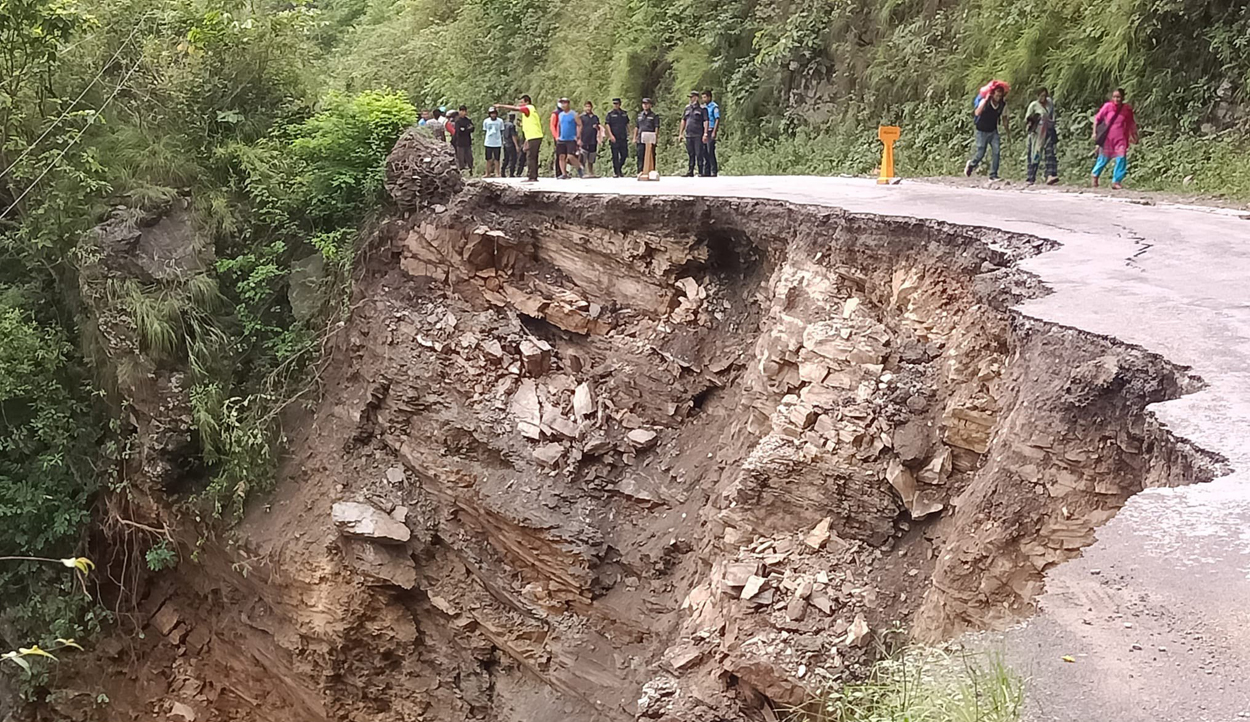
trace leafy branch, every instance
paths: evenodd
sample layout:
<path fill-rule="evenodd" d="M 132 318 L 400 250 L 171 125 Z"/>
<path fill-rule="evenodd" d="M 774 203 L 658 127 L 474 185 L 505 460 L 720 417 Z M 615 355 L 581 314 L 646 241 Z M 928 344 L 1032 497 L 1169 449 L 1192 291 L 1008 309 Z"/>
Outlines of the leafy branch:
<path fill-rule="evenodd" d="M 23 669 L 28 674 L 33 672 L 27 657 L 41 657 L 59 661 L 57 657 L 51 653 L 66 648 L 83 649 L 73 638 L 58 638 L 46 650 L 35 643 L 29 647 L 23 647 L 0 654 L 0 660 L 10 661 Z M 84 593 L 86 593 L 85 578 L 95 567 L 95 563 L 85 557 L 53 558 L 19 555 L 0 556 L 0 562 L 11 561 L 28 561 L 58 564 L 74 570 L 83 586 Z"/>

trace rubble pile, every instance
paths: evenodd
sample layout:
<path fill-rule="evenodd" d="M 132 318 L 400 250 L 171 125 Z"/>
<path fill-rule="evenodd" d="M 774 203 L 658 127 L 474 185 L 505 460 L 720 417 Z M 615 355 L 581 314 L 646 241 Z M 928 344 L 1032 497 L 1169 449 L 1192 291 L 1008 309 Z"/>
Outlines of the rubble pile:
<path fill-rule="evenodd" d="M 399 207 L 409 209 L 422 208 L 446 203 L 465 186 L 456 164 L 453 152 L 447 143 L 436 141 L 435 137 L 414 126 L 403 133 L 387 160 L 385 188 Z"/>
<path fill-rule="evenodd" d="M 743 467 L 741 477 L 724 491 L 729 542 L 736 542 L 740 527 L 769 529 L 769 503 L 759 497 L 780 472 L 839 479 L 834 520 L 845 535 L 879 544 L 893 535 L 898 501 L 914 521 L 941 511 L 962 491 L 987 448 L 989 432 L 998 411 L 997 388 L 1002 352 L 984 341 L 1002 328 L 984 308 L 965 306 L 960 314 L 948 311 L 956 304 L 941 283 L 927 283 L 917 271 L 895 270 L 877 298 L 865 303 L 865 291 L 873 284 L 863 273 L 847 267 L 824 268 L 786 263 L 774 272 L 768 297 L 773 299 L 755 346 L 755 374 L 747 379 L 746 398 L 751 401 L 747 428 L 763 437 Z M 802 521 L 813 524 L 827 509 L 828 497 L 813 501 Z"/>

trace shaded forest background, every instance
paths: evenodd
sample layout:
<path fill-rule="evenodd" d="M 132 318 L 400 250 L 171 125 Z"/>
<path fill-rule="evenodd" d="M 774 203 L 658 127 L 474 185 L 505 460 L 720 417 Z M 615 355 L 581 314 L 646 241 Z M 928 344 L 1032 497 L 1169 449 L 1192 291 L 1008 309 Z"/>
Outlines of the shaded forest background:
<path fill-rule="evenodd" d="M 1145 134 L 1133 160 L 1133 185 L 1249 197 L 1246 98 L 1250 72 L 1250 6 L 1230 0 L 729 0 L 714 4 L 684 0 L 324 0 L 313 2 L 206 0 L 7 0 L 0 13 L 0 556 L 108 556 L 116 569 L 117 529 L 123 529 L 125 554 L 154 574 L 196 556 L 174 536 L 119 523 L 156 495 L 200 529 L 236 520 L 248 498 L 271 483 L 280 451 L 282 410 L 316 392 L 306 382 L 324 339 L 342 315 L 358 237 L 382 203 L 382 162 L 393 141 L 423 107 L 467 104 L 479 119 L 487 105 L 529 92 L 542 108 L 561 96 L 594 100 L 655 98 L 669 131 L 689 89 L 714 88 L 725 114 L 721 164 L 726 173 L 866 173 L 877 164 L 876 125 L 901 124 L 900 171 L 911 176 L 957 172 L 967 155 L 971 94 L 993 76 L 1012 82 L 1017 107 L 1045 83 L 1059 101 L 1064 173 L 1078 182 L 1087 170 L 1089 117 L 1112 87 L 1125 86 Z M 198 241 L 212 259 L 210 266 L 179 278 L 112 280 L 99 295 L 84 297 L 84 273 L 101 258 L 93 227 L 117 213 L 158 214 L 185 202 Z M 81 637 L 117 620 L 117 608 L 82 592 L 62 568 L 21 561 L 0 563 L 0 653 L 54 637 Z M 192 480 L 176 489 L 140 489 L 126 470 L 136 463 L 129 390 L 162 367 L 186 373 L 195 446 Z M 136 338 L 136 355 L 120 367 L 99 333 L 99 320 L 112 316 Z M 317 302 L 296 304 L 292 276 L 318 267 Z M 47 670 L 12 667 L 24 695 L 40 694 Z M 1004 150 L 1006 175 L 1023 175 L 1019 133 Z M 671 167 L 678 151 L 661 149 Z"/>

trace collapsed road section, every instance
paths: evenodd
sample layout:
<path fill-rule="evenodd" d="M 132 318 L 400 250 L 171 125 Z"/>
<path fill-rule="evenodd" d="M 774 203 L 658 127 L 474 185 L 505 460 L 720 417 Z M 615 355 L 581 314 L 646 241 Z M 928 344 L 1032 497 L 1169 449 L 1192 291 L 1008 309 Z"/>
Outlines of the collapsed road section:
<path fill-rule="evenodd" d="M 208 595 L 203 583 L 168 589 L 149 608 L 186 617 L 217 614 L 217 642 L 173 667 L 199 691 L 226 684 L 271 719 L 394 720 L 760 720 L 833 681 L 862 675 L 878 639 L 897 630 L 926 642 L 1007 624 L 1030 614 L 1048 569 L 1077 555 L 1134 492 L 1209 480 L 1220 461 L 1170 436 L 1145 409 L 1198 388 L 1202 382 L 1150 352 L 1012 313 L 1011 305 L 1046 291 L 1014 264 L 1048 249 L 1044 241 L 980 229 L 757 200 L 560 195 L 486 183 L 462 184 L 442 150 L 408 134 L 391 157 L 388 187 L 399 208 L 367 247 L 349 319 L 338 336 L 324 399 L 298 434 L 276 498 L 240 528 L 249 557 L 269 571 Z M 250 656 L 268 672 L 264 678 L 238 662 Z"/>

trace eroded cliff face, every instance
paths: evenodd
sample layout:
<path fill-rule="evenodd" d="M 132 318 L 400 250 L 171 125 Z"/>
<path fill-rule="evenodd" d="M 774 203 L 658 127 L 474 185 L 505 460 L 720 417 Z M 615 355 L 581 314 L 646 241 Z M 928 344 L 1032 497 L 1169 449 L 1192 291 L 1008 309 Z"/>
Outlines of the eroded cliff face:
<path fill-rule="evenodd" d="M 236 570 L 186 567 L 146 604 L 156 632 L 140 653 L 164 676 L 155 693 L 132 693 L 137 706 L 164 713 L 175 701 L 200 719 L 401 720 L 772 720 L 770 709 L 800 703 L 809 689 L 862 671 L 875 638 L 899 624 L 920 639 L 942 639 L 1027 616 L 1048 568 L 1075 555 L 1130 495 L 1147 487 L 1208 479 L 1213 462 L 1161 430 L 1144 407 L 1185 392 L 1197 382 L 1150 353 L 1011 314 L 1009 304 L 1042 291 L 1013 264 L 1046 248 L 1038 241 L 978 230 L 760 201 L 541 194 L 489 183 L 460 187 L 435 151 L 410 138 L 397 149 L 390 186 L 401 207 L 368 248 L 350 317 L 338 337 L 324 399 L 292 437 L 292 452 L 276 497 L 245 520 L 239 548 L 218 554 Z"/>

